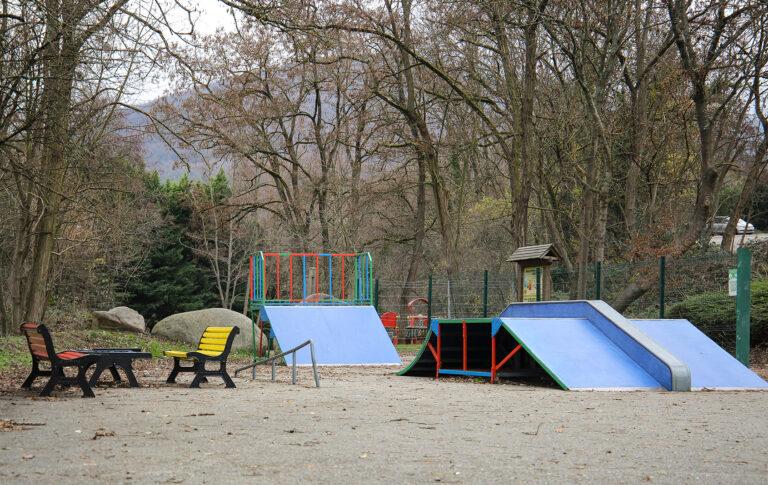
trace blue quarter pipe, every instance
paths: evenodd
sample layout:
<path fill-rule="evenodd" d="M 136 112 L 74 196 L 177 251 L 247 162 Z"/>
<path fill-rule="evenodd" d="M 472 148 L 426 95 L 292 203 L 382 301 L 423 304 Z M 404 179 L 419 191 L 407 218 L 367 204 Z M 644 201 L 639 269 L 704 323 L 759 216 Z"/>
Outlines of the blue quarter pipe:
<path fill-rule="evenodd" d="M 314 342 L 317 365 L 401 365 L 401 360 L 379 318 L 373 306 L 342 306 L 308 305 L 274 306 L 266 305 L 262 308 L 261 319 L 270 323 L 272 333 L 282 349 L 292 348 L 310 339 Z M 311 365 L 310 349 L 306 347 L 297 352 L 296 357 L 297 365 Z M 287 364 L 292 365 L 292 356 L 286 356 Z"/>

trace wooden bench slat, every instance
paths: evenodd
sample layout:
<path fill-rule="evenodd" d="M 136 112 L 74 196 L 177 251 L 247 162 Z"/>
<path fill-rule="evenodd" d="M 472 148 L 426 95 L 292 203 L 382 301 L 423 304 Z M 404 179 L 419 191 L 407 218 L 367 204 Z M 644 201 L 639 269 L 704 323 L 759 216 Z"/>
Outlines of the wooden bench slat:
<path fill-rule="evenodd" d="M 225 349 L 225 345 L 218 345 L 204 344 L 200 344 L 199 349 L 202 350 L 216 351 L 221 352 Z"/>
<path fill-rule="evenodd" d="M 229 337 L 229 333 L 221 332 L 210 332 L 206 330 L 203 334 L 203 338 L 220 338 L 225 339 Z"/>
<path fill-rule="evenodd" d="M 226 338 L 213 338 L 203 337 L 200 341 L 200 343 L 208 344 L 221 345 L 225 345 L 226 343 Z"/>

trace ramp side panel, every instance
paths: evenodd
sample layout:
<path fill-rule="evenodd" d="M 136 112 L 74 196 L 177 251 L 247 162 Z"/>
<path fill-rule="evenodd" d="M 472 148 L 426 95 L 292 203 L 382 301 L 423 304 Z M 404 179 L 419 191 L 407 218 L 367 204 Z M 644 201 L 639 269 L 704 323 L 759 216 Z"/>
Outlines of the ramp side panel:
<path fill-rule="evenodd" d="M 501 318 L 504 327 L 550 374 L 554 379 L 567 389 L 661 389 L 660 384 L 610 339 L 586 318 Z"/>
<path fill-rule="evenodd" d="M 428 350 L 427 345 L 434 335 L 430 327 L 418 351 L 412 361 L 403 369 L 397 372 L 398 376 L 434 375 L 436 363 L 430 351 Z M 424 372 L 424 367 L 428 367 L 428 372 Z"/>
<path fill-rule="evenodd" d="M 684 364 L 636 328 L 624 317 L 602 301 L 593 301 L 579 300 L 575 301 L 525 303 L 512 303 L 502 312 L 501 317 L 569 318 L 582 318 L 587 319 L 665 388 L 669 390 L 690 390 L 690 372 Z"/>
<path fill-rule="evenodd" d="M 290 349 L 310 339 L 314 342 L 317 363 L 321 365 L 401 365 L 401 361 L 373 306 L 266 306 L 264 308 L 265 319 L 269 321 L 273 332 L 281 349 Z M 297 365 L 311 365 L 311 355 L 308 347 L 298 351 L 296 355 Z M 292 365 L 292 358 L 289 354 L 286 358 L 286 364 Z"/>
<path fill-rule="evenodd" d="M 666 320 L 631 320 L 639 329 L 668 350 L 691 368 L 691 387 L 699 389 L 703 388 L 714 389 L 768 389 L 768 383 L 733 357 L 687 320 L 679 319 L 670 319 Z"/>

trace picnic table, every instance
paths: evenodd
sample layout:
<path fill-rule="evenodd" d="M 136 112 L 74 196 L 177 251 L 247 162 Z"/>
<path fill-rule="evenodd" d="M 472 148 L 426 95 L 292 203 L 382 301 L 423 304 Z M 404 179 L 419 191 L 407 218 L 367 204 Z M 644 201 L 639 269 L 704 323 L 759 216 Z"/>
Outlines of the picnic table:
<path fill-rule="evenodd" d="M 140 348 L 101 348 L 97 349 L 81 349 L 77 351 L 98 357 L 94 371 L 89 380 L 89 385 L 95 386 L 99 379 L 103 371 L 109 369 L 116 383 L 123 381 L 117 371 L 118 367 L 122 368 L 128 380 L 130 387 L 139 387 L 138 382 L 133 372 L 132 362 L 136 359 L 150 359 L 153 355 L 148 352 L 142 352 Z"/>

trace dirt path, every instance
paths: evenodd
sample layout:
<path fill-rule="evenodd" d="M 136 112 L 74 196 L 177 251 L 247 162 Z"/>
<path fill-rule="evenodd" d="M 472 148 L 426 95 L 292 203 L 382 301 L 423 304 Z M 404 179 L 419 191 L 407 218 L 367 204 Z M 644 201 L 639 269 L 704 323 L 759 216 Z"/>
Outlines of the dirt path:
<path fill-rule="evenodd" d="M 299 386 L 290 386 L 288 369 L 282 368 L 277 383 L 268 382 L 266 369 L 261 369 L 257 382 L 236 378 L 238 389 L 230 390 L 211 384 L 200 390 L 162 385 L 162 375 L 139 374 L 145 389 L 98 388 L 96 399 L 79 399 L 74 392 L 51 400 L 35 398 L 33 393 L 7 392 L 0 397 L 0 418 L 6 431 L 0 431 L 0 483 L 73 483 L 83 479 L 135 483 L 212 483 L 268 481 L 283 483 L 313 482 L 326 483 L 499 483 L 522 482 L 717 482 L 764 483 L 768 473 L 768 417 L 768 393 L 753 392 L 643 393 L 576 392 L 469 381 L 395 377 L 391 368 L 322 368 L 322 388 L 314 389 L 309 372 L 301 369 Z"/>

